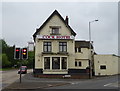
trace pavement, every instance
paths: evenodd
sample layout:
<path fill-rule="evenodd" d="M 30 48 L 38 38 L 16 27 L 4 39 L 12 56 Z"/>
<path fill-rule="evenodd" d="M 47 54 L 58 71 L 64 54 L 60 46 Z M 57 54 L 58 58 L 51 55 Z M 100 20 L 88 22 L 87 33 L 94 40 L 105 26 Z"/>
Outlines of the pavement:
<path fill-rule="evenodd" d="M 21 91 L 26 90 L 24 91 L 29 90 L 37 90 L 46 88 L 58 86 L 70 84 L 69 82 L 61 81 L 57 81 L 57 79 L 55 80 L 56 79 L 50 80 L 52 79 L 44 80 L 47 78 L 41 78 L 43 79 L 36 78 L 32 76 L 32 73 L 29 73 L 23 76 L 22 77 L 21 84 L 19 79 L 14 82 L 8 86 L 3 88 L 1 91 L 8 91 L 13 90 L 11 91 L 23 90 Z"/>
<path fill-rule="evenodd" d="M 18 70 L 16 69 L 12 69 L 14 70 L 2 71 L 1 76 L 2 81 L 1 79 L 2 87 L 0 87 L 1 88 L 7 87 L 8 85 L 16 81 L 19 77 L 18 73 L 17 75 Z"/>

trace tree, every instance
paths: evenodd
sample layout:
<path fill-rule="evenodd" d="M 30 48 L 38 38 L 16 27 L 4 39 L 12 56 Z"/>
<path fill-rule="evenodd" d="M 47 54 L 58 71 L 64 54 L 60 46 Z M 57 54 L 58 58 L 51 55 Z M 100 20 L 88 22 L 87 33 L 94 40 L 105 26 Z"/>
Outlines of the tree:
<path fill-rule="evenodd" d="M 8 58 L 11 63 L 11 66 L 17 65 L 15 64 L 17 63 L 16 60 L 14 60 L 14 52 L 15 46 L 13 45 L 14 46 L 9 46 L 6 50 L 6 54 Z"/>
<path fill-rule="evenodd" d="M 5 55 L 7 54 L 2 54 L 2 67 L 9 67 L 11 63 L 8 59 L 9 58 Z"/>
<path fill-rule="evenodd" d="M 0 55 L 2 53 L 2 42 L 0 38 Z M 2 56 L 2 55 L 1 55 Z M 2 58 L 2 57 L 1 57 Z"/>
<path fill-rule="evenodd" d="M 27 64 L 29 68 L 33 68 L 34 66 L 34 54 L 35 56 L 34 51 L 29 51 L 28 54 L 28 60 L 27 58 L 28 63 L 29 64 Z"/>
<path fill-rule="evenodd" d="M 1 52 L 2 54 L 1 55 L 3 58 L 1 62 L 3 61 L 2 65 L 3 64 L 2 66 L 5 67 L 9 67 L 7 66 L 12 67 L 15 65 L 17 65 L 18 68 L 20 65 L 20 61 L 22 64 L 23 65 L 29 66 L 27 67 L 30 68 L 34 67 L 34 51 L 32 51 L 28 52 L 28 59 L 26 60 L 16 60 L 14 59 L 14 55 L 15 45 L 11 46 L 7 45 L 6 41 L 4 39 L 0 39 L 0 51 L 3 51 Z"/>
<path fill-rule="evenodd" d="M 2 50 L 2 53 L 6 53 L 6 51 L 8 47 L 8 46 L 4 39 L 0 39 L 0 47 L 1 49 L 0 50 Z"/>
<path fill-rule="evenodd" d="M 17 63 L 14 59 L 14 51 L 15 45 L 11 46 L 7 45 L 6 41 L 4 39 L 0 39 L 0 49 L 2 52 L 2 54 L 6 54 L 8 61 L 9 59 L 10 65 L 8 66 L 12 66 L 11 67 L 15 65 Z M 3 59 L 3 61 L 4 61 L 4 60 Z"/>

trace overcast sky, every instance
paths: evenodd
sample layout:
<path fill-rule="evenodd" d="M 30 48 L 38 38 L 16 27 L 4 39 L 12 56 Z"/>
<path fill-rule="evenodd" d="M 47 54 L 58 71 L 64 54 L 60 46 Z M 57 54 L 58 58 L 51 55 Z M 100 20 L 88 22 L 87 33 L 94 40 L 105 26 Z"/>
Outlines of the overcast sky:
<path fill-rule="evenodd" d="M 91 23 L 92 40 L 94 41 L 94 46 L 96 53 L 101 54 L 118 54 L 118 3 L 116 2 L 70 2 L 64 3 L 66 2 L 61 3 L 57 2 L 56 3 L 52 2 L 48 3 L 47 1 L 46 3 L 40 2 L 22 2 L 24 3 L 18 2 L 5 2 L 3 3 L 2 4 L 2 38 L 5 39 L 8 44 L 12 46 L 13 45 L 19 46 L 22 47 L 27 46 L 27 42 L 30 41 L 31 41 L 32 36 L 37 28 L 41 26 L 43 23 L 50 15 L 55 9 L 61 14 L 64 19 L 66 15 L 69 17 L 69 24 L 72 28 L 77 34 L 76 39 L 83 40 L 89 40 L 88 33 L 88 22 L 97 19 L 100 21 Z M 1 7 L 1 3 L 0 5 Z"/>

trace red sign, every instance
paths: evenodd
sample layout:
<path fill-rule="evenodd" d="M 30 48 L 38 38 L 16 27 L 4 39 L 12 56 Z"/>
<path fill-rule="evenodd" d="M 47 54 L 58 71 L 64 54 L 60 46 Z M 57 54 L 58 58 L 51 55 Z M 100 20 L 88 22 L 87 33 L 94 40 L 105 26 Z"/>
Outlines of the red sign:
<path fill-rule="evenodd" d="M 53 36 L 47 35 L 37 35 L 37 38 L 40 39 L 74 39 L 74 36 L 63 36 L 57 35 Z"/>

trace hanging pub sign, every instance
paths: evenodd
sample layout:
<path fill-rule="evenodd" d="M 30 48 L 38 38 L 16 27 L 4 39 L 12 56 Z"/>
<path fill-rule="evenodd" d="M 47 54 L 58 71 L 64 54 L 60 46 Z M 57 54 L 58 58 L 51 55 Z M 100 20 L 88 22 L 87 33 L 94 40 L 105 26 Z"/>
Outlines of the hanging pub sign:
<path fill-rule="evenodd" d="M 54 35 L 55 36 L 51 35 L 37 35 L 37 38 L 40 39 L 74 39 L 74 36 L 66 36 Z"/>

